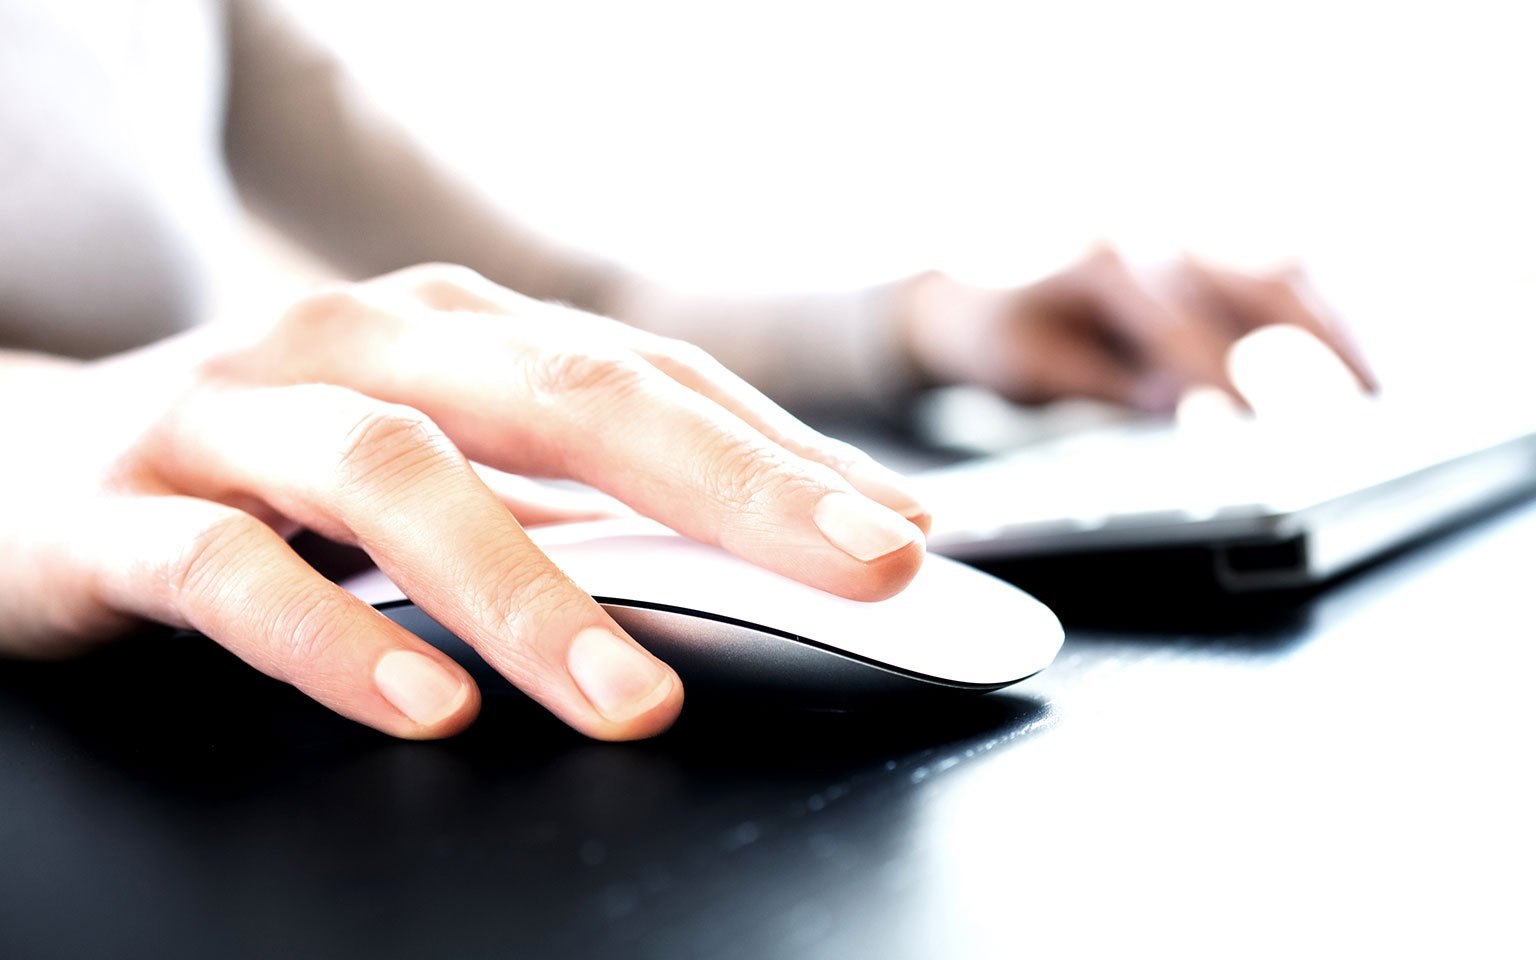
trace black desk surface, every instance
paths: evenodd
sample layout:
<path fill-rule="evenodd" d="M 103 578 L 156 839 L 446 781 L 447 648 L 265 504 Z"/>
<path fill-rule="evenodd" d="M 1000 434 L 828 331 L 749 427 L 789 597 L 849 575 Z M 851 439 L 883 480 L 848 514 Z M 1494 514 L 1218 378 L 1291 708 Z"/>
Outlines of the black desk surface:
<path fill-rule="evenodd" d="M 342 721 L 206 645 L 171 639 L 135 642 L 68 665 L 0 663 L 0 957 L 483 956 L 778 957 L 1412 955 L 1532 955 L 1536 795 L 1531 770 L 1535 508 L 1523 506 L 1394 558 L 1314 596 L 1262 611 L 1218 611 L 1194 600 L 1150 616 L 1126 609 L 1113 582 L 1073 620 L 1058 664 L 1010 692 L 901 715 L 766 715 L 692 703 L 675 731 L 648 744 L 604 745 L 579 739 L 505 689 L 489 690 L 482 720 L 459 740 L 432 744 L 397 743 Z"/>

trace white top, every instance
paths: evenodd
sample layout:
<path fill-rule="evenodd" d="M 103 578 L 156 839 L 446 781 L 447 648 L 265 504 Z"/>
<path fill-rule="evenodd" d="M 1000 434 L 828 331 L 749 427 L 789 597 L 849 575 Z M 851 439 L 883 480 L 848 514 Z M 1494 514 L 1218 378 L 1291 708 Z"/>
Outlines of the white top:
<path fill-rule="evenodd" d="M 910 387 L 912 378 L 879 289 L 796 298 L 701 297 L 684 295 L 536 234 L 489 201 L 368 100 L 329 51 L 266 0 L 0 0 L 0 346 L 95 357 L 149 342 L 208 319 L 221 269 L 239 259 L 240 195 L 280 228 L 352 277 L 370 276 L 422 261 L 461 262 L 526 295 L 573 304 L 698 344 L 784 403 L 822 401 L 888 406 Z M 534 149 L 559 148 L 537 140 Z"/>

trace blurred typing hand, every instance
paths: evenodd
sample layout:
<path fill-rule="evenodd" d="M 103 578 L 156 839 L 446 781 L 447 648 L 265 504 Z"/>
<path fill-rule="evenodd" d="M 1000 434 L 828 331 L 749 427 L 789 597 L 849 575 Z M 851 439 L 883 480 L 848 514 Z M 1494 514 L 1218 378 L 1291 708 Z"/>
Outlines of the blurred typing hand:
<path fill-rule="evenodd" d="M 1094 397 L 1153 412 L 1170 413 L 1188 389 L 1208 385 L 1246 403 L 1242 385 L 1233 379 L 1229 361 L 1233 346 L 1250 333 L 1271 325 L 1286 325 L 1309 334 L 1333 352 L 1363 389 L 1375 390 L 1375 379 L 1345 330 L 1311 294 L 1304 276 L 1296 269 L 1262 274 L 1235 271 L 1186 257 L 1150 268 L 1136 268 L 1110 247 L 1098 248 L 1071 266 L 1032 285 L 1011 289 L 983 289 L 962 284 L 940 273 L 926 273 L 905 284 L 897 308 L 913 363 L 926 378 L 939 383 L 977 383 L 1019 402 L 1040 402 L 1068 396 Z M 1293 372 L 1302 389 L 1315 363 Z"/>

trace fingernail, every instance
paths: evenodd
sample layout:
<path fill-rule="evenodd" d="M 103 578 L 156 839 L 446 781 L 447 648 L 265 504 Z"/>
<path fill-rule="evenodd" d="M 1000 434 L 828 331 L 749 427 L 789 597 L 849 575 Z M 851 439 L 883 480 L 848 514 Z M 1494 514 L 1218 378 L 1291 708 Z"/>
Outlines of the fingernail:
<path fill-rule="evenodd" d="M 844 476 L 861 492 L 909 519 L 916 519 L 926 516 L 927 512 L 909 487 L 906 479 L 896 472 L 874 461 L 854 462 L 844 470 Z"/>
<path fill-rule="evenodd" d="M 824 496 L 816 505 L 813 514 L 814 523 L 830 543 L 856 559 L 867 562 L 889 554 L 919 539 L 923 535 L 917 527 L 894 512 L 858 495 L 841 492 L 833 492 Z"/>
<path fill-rule="evenodd" d="M 384 655 L 375 666 L 374 681 L 381 694 L 401 712 L 422 726 L 431 726 L 450 716 L 460 708 L 469 694 L 468 685 L 429 656 L 407 650 L 397 650 Z"/>
<path fill-rule="evenodd" d="M 674 682 L 670 671 L 630 643 L 603 628 L 590 627 L 578 632 L 570 646 L 567 662 L 569 672 L 592 706 L 611 721 L 625 721 L 640 715 L 660 703 L 669 693 Z"/>

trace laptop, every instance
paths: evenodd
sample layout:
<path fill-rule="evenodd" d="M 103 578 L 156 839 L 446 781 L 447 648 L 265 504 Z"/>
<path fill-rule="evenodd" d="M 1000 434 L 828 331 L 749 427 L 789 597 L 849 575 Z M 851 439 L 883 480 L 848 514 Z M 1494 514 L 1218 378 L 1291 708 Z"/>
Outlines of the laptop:
<path fill-rule="evenodd" d="M 958 559 L 983 562 L 1088 554 L 1199 548 L 1209 557 L 1211 579 L 1221 590 L 1234 593 L 1306 587 L 1328 580 L 1376 557 L 1494 507 L 1536 492 L 1536 407 L 1454 415 L 1442 404 L 1365 400 L 1312 419 L 1269 420 L 1237 417 L 1196 427 L 1161 423 L 1113 423 L 1018 449 L 915 473 L 913 482 L 936 518 L 929 549 Z"/>

